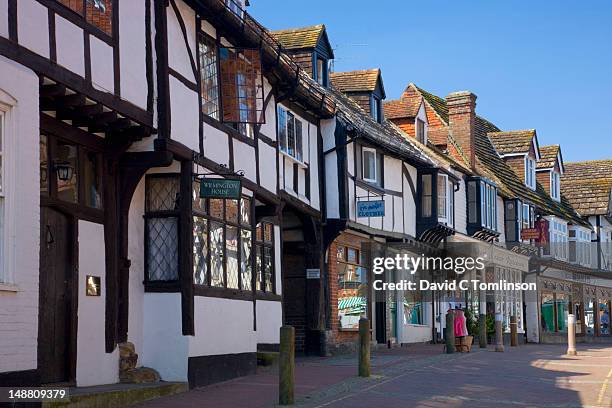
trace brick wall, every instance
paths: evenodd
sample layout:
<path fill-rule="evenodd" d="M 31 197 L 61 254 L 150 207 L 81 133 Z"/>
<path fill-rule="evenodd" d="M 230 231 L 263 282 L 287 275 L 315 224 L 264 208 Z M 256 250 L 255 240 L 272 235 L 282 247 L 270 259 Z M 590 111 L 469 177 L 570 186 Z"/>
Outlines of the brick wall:
<path fill-rule="evenodd" d="M 513 156 L 511 157 L 507 157 L 504 159 L 506 163 L 515 173 L 522 183 L 525 183 L 525 160 L 523 156 Z"/>
<path fill-rule="evenodd" d="M 39 143 L 38 76 L 28 69 L 5 59 L 0 59 L 0 93 L 7 93 L 17 100 L 10 110 L 6 129 L 19 129 L 18 135 L 6 131 L 5 152 L 11 149 L 3 164 L 8 170 L 5 182 L 7 187 L 5 236 L 9 236 L 9 249 L 3 262 L 8 260 L 9 273 L 13 276 L 10 286 L 0 285 L 0 372 L 21 371 L 35 369 L 37 365 L 39 246 L 40 213 L 39 202 L 40 195 L 39 184 Z M 18 138 L 20 143 L 10 142 Z M 13 287 L 18 291 L 5 290 Z"/>
<path fill-rule="evenodd" d="M 537 173 L 536 171 L 536 176 L 537 182 L 541 184 L 549 195 L 550 195 L 550 171 L 538 171 Z"/>
<path fill-rule="evenodd" d="M 470 92 L 464 91 L 449 94 L 446 98 L 449 114 L 449 126 L 453 137 L 461 149 L 463 154 L 468 161 L 470 166 L 474 167 L 475 163 L 475 119 L 476 95 Z"/>
<path fill-rule="evenodd" d="M 309 51 L 293 52 L 290 51 L 291 55 L 294 60 L 302 69 L 312 77 L 313 75 L 313 59 L 312 52 Z"/>

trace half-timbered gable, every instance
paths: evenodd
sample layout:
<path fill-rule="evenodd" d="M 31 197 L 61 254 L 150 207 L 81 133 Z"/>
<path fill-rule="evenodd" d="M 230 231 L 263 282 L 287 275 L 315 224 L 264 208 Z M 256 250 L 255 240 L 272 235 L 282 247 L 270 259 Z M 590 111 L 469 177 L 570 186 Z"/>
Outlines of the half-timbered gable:
<path fill-rule="evenodd" d="M 134 145 L 133 152 L 171 155 L 173 164 L 150 162 L 136 182 L 130 212 L 129 257 L 145 256 L 143 262 L 132 263 L 129 273 L 145 279 L 128 281 L 128 338 L 141 352 L 142 363 L 158 370 L 164 380 L 188 381 L 194 387 L 253 372 L 258 349 L 277 349 L 280 325 L 291 320 L 298 332 L 297 350 L 303 350 L 311 338 L 320 338 L 320 307 L 310 308 L 298 294 L 307 292 L 314 299 L 322 297 L 322 289 L 312 286 L 306 289 L 306 267 L 317 267 L 322 259 L 319 247 L 321 222 L 319 118 L 332 116 L 335 109 L 328 95 L 285 52 L 281 44 L 234 2 L 154 1 L 154 32 L 158 131 L 155 143 Z M 215 365 L 232 366 L 233 370 L 211 370 Z M 171 313 L 174 319 L 155 320 L 161 314 Z"/>

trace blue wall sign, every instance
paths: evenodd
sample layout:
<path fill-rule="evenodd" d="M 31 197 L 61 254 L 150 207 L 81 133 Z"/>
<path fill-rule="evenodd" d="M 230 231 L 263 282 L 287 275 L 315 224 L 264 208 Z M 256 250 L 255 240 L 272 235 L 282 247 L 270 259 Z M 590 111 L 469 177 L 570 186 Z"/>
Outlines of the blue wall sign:
<path fill-rule="evenodd" d="M 385 204 L 384 200 L 378 200 L 374 201 L 357 201 L 357 217 L 377 217 L 385 215 Z"/>

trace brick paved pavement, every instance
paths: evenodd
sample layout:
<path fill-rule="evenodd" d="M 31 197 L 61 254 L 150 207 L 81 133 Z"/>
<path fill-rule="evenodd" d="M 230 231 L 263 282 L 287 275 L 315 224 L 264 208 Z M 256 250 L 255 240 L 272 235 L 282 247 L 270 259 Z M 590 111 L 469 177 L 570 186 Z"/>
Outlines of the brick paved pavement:
<path fill-rule="evenodd" d="M 373 377 L 368 379 L 356 378 L 356 359 L 352 357 L 317 358 L 299 359 L 296 368 L 296 388 L 297 406 L 312 407 L 416 407 L 420 408 L 465 407 L 545 407 L 558 408 L 581 407 L 612 407 L 612 346 L 578 345 L 579 356 L 564 357 L 565 345 L 525 345 L 518 348 L 507 347 L 505 353 L 494 353 L 492 349 L 482 350 L 476 348 L 469 354 L 442 355 L 440 346 L 419 345 L 400 349 L 379 351 L 373 354 Z M 273 370 L 261 370 L 258 374 L 194 390 L 187 393 L 148 402 L 141 407 L 272 407 L 277 399 L 277 372 Z"/>

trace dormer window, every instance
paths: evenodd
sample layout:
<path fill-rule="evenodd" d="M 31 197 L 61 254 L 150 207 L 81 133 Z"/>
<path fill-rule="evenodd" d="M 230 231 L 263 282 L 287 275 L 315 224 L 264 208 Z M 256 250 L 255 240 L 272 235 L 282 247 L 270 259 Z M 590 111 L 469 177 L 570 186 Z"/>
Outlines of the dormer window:
<path fill-rule="evenodd" d="M 417 140 L 421 143 L 426 144 L 425 123 L 423 120 L 417 118 L 416 121 L 416 136 Z"/>
<path fill-rule="evenodd" d="M 535 162 L 531 157 L 527 156 L 525 159 L 525 184 L 534 191 L 536 188 L 536 178 L 535 171 L 536 167 Z"/>
<path fill-rule="evenodd" d="M 362 147 L 362 170 L 363 180 L 368 182 L 375 183 L 377 182 L 377 159 L 376 150 L 372 148 Z"/>
<path fill-rule="evenodd" d="M 382 119 L 382 109 L 381 100 L 375 96 L 371 96 L 370 103 L 370 109 L 371 115 L 374 120 L 379 123 L 381 123 Z"/>
<path fill-rule="evenodd" d="M 550 173 L 550 193 L 551 197 L 557 201 L 560 201 L 560 174 L 554 171 Z"/>
<path fill-rule="evenodd" d="M 327 87 L 328 83 L 328 64 L 326 59 L 320 56 L 316 56 L 316 60 L 314 72 L 314 78 L 321 86 Z"/>

